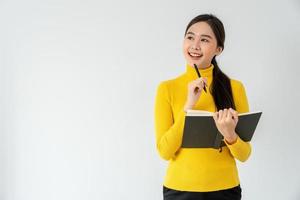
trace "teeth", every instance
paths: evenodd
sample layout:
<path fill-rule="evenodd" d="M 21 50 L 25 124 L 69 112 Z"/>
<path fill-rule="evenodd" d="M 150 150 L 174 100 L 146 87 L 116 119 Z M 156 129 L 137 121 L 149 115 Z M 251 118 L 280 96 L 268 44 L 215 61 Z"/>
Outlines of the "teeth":
<path fill-rule="evenodd" d="M 202 55 L 194 53 L 189 53 L 190 55 L 196 57 L 200 57 Z"/>

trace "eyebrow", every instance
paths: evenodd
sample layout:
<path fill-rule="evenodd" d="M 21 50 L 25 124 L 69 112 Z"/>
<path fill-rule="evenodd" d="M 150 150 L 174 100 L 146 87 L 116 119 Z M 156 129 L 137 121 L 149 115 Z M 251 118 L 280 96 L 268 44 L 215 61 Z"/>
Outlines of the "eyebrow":
<path fill-rule="evenodd" d="M 195 33 L 191 32 L 187 32 L 187 34 L 195 35 Z"/>
<path fill-rule="evenodd" d="M 206 34 L 203 34 L 199 36 L 206 37 L 212 39 L 212 37 L 211 36 Z M 195 33 L 191 32 L 187 32 L 187 34 L 195 35 Z"/>

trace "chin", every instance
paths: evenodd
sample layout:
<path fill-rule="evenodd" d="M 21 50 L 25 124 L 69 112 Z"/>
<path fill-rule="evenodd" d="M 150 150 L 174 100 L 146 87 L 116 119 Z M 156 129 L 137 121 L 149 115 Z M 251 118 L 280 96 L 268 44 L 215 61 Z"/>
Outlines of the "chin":
<path fill-rule="evenodd" d="M 203 62 L 196 60 L 189 59 L 188 61 L 189 65 L 194 66 L 195 63 L 199 69 L 199 67 L 200 65 L 202 69 L 203 65 L 202 67 L 203 63 Z"/>
<path fill-rule="evenodd" d="M 195 63 L 199 68 L 199 66 L 204 67 L 202 65 L 206 62 L 203 62 L 203 58 L 198 59 L 194 59 L 189 56 L 190 55 L 185 55 L 186 62 L 191 66 L 194 66 Z"/>

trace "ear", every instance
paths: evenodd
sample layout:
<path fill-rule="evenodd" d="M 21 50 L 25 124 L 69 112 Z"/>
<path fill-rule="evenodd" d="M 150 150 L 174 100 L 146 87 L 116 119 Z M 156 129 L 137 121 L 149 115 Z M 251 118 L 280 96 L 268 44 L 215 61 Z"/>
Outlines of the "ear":
<path fill-rule="evenodd" d="M 222 52 L 223 51 L 222 47 L 217 47 L 216 54 L 216 56 L 219 56 Z"/>

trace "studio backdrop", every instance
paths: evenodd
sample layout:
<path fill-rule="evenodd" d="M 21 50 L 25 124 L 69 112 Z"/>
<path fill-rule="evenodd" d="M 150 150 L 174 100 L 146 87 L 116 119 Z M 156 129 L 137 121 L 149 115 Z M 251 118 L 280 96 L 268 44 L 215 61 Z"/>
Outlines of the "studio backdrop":
<path fill-rule="evenodd" d="M 161 159 L 156 149 L 154 125 L 154 103 L 157 86 L 161 81 L 174 78 L 185 71 L 185 62 L 182 52 L 182 44 L 186 25 L 194 16 L 205 13 L 212 13 L 221 19 L 225 26 L 226 38 L 224 51 L 217 59 L 221 69 L 232 78 L 242 81 L 246 90 L 251 111 L 262 110 L 263 114 L 252 141 L 252 153 L 249 159 L 244 163 L 237 161 L 244 200 L 295 200 L 300 199 L 300 165 L 299 96 L 300 14 L 300 4 L 298 0 L 212 1 L 199 0 L 175 1 L 145 1 L 131 0 L 127 1 L 115 0 L 110 1 L 32 0 L 1 0 L 0 5 L 0 187 L 0 200 L 94 200 L 98 199 L 117 200 L 121 199 L 154 200 L 162 199 L 162 184 L 168 162 Z"/>

